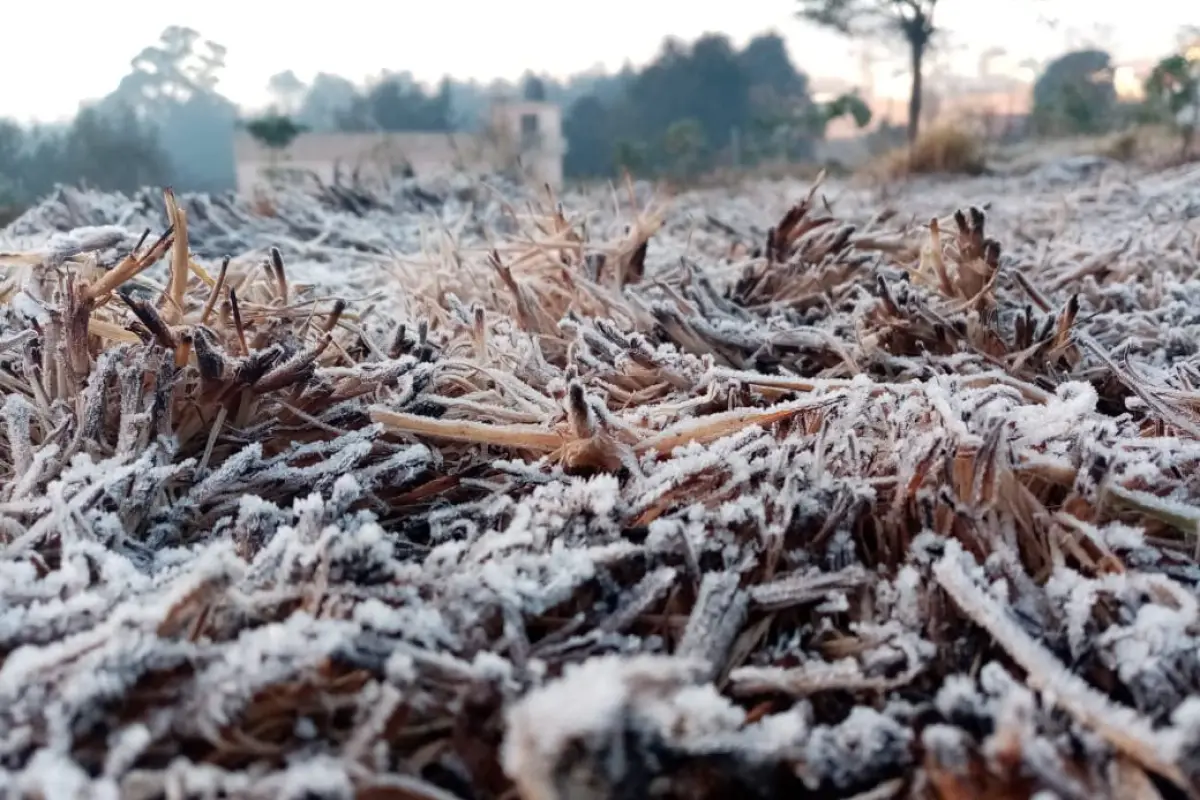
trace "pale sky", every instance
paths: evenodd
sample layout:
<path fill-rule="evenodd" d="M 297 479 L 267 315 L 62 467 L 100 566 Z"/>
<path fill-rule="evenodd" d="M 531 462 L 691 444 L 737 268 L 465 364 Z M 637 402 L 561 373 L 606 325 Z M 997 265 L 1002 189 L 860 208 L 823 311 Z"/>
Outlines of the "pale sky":
<path fill-rule="evenodd" d="M 603 0 L 587 3 L 558 0 L 320 0 L 310 3 L 273 0 L 215 0 L 175 4 L 154 0 L 112 0 L 108 3 L 44 0 L 18 3 L 6 12 L 6 34 L 0 52 L 0 117 L 47 120 L 69 117 L 83 100 L 100 97 L 116 86 L 133 56 L 171 24 L 186 25 L 228 48 L 227 68 L 219 88 L 230 100 L 251 107 L 267 103 L 266 83 L 271 74 L 291 68 L 305 81 L 318 71 L 335 72 L 357 81 L 386 69 L 407 70 L 431 84 L 446 72 L 462 79 L 516 78 L 527 68 L 560 76 L 602 65 L 615 70 L 627 59 L 638 65 L 652 59 L 667 34 L 688 40 L 708 31 L 723 31 L 740 44 L 755 34 L 773 28 L 786 38 L 795 64 L 812 77 L 839 77 L 861 83 L 861 46 L 795 19 L 793 0 Z M 1192 21 L 1185 0 L 945 0 L 937 10 L 948 35 L 941 59 L 956 71 L 975 74 L 982 53 L 993 46 L 1007 48 L 999 69 L 1012 69 L 1025 58 L 1047 59 L 1074 45 L 1102 45 L 1119 61 L 1157 57 L 1171 47 L 1181 26 Z M 1042 20 L 1048 17 L 1059 21 L 1053 29 Z M 877 77 L 896 71 L 876 68 Z"/>

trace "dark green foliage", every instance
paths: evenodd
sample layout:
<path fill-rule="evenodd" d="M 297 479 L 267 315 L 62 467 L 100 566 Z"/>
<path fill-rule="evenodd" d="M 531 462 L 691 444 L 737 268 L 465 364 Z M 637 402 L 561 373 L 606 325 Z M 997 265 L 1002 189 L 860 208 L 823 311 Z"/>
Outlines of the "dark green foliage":
<path fill-rule="evenodd" d="M 53 190 L 57 184 L 83 185 L 102 190 L 130 192 L 147 185 L 162 185 L 170 182 L 170 165 L 155 130 L 141 121 L 132 109 L 118 106 L 83 108 L 67 128 L 52 130 L 22 127 L 12 122 L 0 120 L 0 211 L 8 209 L 7 216 Z"/>
<path fill-rule="evenodd" d="M 753 38 L 737 56 L 738 62 L 744 74 L 752 86 L 769 90 L 779 96 L 797 96 L 808 95 L 808 77 L 798 72 L 789 57 L 783 38 L 776 33 L 769 33 Z"/>
<path fill-rule="evenodd" d="M 626 170 L 634 174 L 643 172 L 649 167 L 649 160 L 647 152 L 648 148 L 642 143 L 623 139 L 616 142 L 614 149 L 614 161 L 617 168 L 621 170 Z"/>
<path fill-rule="evenodd" d="M 1116 105 L 1116 93 L 1113 81 L 1113 70 L 1109 54 L 1099 50 L 1083 50 L 1065 54 L 1049 64 L 1035 84 L 1033 92 L 1033 120 L 1036 130 L 1043 135 L 1093 134 L 1106 131 L 1112 126 Z"/>
<path fill-rule="evenodd" d="M 648 142 L 658 138 L 677 120 L 691 117 L 699 124 L 711 146 L 719 149 L 729 143 L 733 126 L 744 122 L 749 116 L 749 82 L 738 63 L 735 52 L 726 37 L 711 35 L 700 38 L 690 50 L 678 43 L 670 43 L 661 57 L 645 69 L 634 82 L 628 94 L 635 111 L 635 134 Z"/>
<path fill-rule="evenodd" d="M 7 225 L 27 202 L 25 190 L 22 184 L 23 175 L 22 162 L 24 154 L 25 131 L 15 123 L 0 119 L 0 227 Z"/>
<path fill-rule="evenodd" d="M 622 167 L 641 174 L 653 173 L 647 168 L 655 164 L 676 177 L 733 161 L 732 138 L 736 129 L 743 163 L 765 158 L 803 158 L 809 153 L 815 133 L 807 116 L 810 109 L 806 77 L 793 67 L 780 36 L 772 33 L 755 38 L 739 53 L 724 35 L 709 34 L 689 46 L 677 40 L 668 40 L 655 60 L 639 72 L 627 71 L 616 84 L 610 83 L 575 100 L 568 108 L 563 129 L 569 145 L 563 170 L 574 177 L 608 177 Z"/>
<path fill-rule="evenodd" d="M 813 142 L 823 139 L 830 123 L 842 117 L 851 118 L 860 130 L 870 123 L 872 116 L 870 109 L 855 91 L 825 102 L 781 103 L 774 106 L 774 114 L 757 116 L 747 141 L 750 161 L 763 160 L 803 160 L 813 157 Z"/>
<path fill-rule="evenodd" d="M 158 133 L 140 121 L 135 111 L 129 108 L 110 107 L 106 109 L 86 108 L 77 115 L 67 134 L 61 141 L 64 166 L 63 182 L 74 181 L 97 187 L 131 193 L 144 186 L 164 184 L 170 175 L 170 160 L 159 142 Z"/>
<path fill-rule="evenodd" d="M 524 78 L 522 89 L 522 94 L 525 100 L 537 102 L 543 102 L 547 100 L 547 91 L 545 81 L 541 78 L 533 74 L 529 74 Z"/>
<path fill-rule="evenodd" d="M 318 73 L 311 84 L 295 86 L 285 72 L 272 78 L 270 87 L 279 106 L 284 109 L 296 109 L 290 115 L 307 130 L 326 131 L 447 131 L 456 129 L 459 115 L 455 109 L 455 96 L 461 87 L 445 77 L 432 93 L 417 82 L 410 71 L 386 71 L 377 80 L 361 88 L 344 77 L 327 73 Z"/>
<path fill-rule="evenodd" d="M 564 158 L 564 172 L 574 176 L 591 176 L 609 173 L 616 164 L 614 134 L 616 130 L 611 110 L 596 95 L 586 95 L 569 108 L 563 123 L 563 134 L 569 144 L 569 148 Z"/>
<path fill-rule="evenodd" d="M 338 128 L 347 131 L 448 131 L 452 129 L 451 96 L 449 80 L 444 80 L 436 93 L 430 94 L 406 72 L 400 73 L 387 73 L 364 93 L 356 96 L 345 111 L 338 115 Z"/>
<path fill-rule="evenodd" d="M 1175 54 L 1160 61 L 1145 82 L 1146 110 L 1154 120 L 1168 123 L 1177 130 L 1180 136 L 1181 157 L 1188 154 L 1197 128 L 1200 124 L 1200 66 L 1180 54 Z"/>
<path fill-rule="evenodd" d="M 1159 107 L 1172 116 L 1181 112 L 1196 100 L 1197 79 L 1192 66 L 1183 55 L 1176 54 L 1165 58 L 1157 64 L 1145 82 L 1146 98 L 1148 103 Z"/>
<path fill-rule="evenodd" d="M 339 120 L 353 105 L 358 95 L 358 90 L 354 83 L 347 79 L 337 75 L 321 72 L 316 75 L 311 84 L 303 89 L 296 114 L 297 121 L 314 130 L 328 131 L 336 129 Z"/>
<path fill-rule="evenodd" d="M 700 168 L 708 145 L 703 125 L 694 118 L 686 118 L 675 121 L 668 126 L 663 136 L 662 149 L 666 159 L 666 168 L 677 177 L 684 177 L 695 174 Z"/>
<path fill-rule="evenodd" d="M 870 123 L 872 116 L 870 108 L 855 91 L 838 96 L 833 100 L 819 105 L 817 109 L 817 121 L 823 128 L 835 120 L 842 117 L 850 117 L 858 128 L 864 128 Z"/>
<path fill-rule="evenodd" d="M 783 40 L 778 34 L 770 33 L 752 39 L 738 56 L 738 60 L 751 85 L 749 96 L 751 117 L 743 138 L 744 157 L 748 162 L 779 159 L 801 160 L 811 157 L 814 139 L 820 138 L 820 132 L 811 126 L 809 117 L 812 107 L 808 94 L 808 78 L 792 65 Z"/>
<path fill-rule="evenodd" d="M 275 113 L 270 113 L 244 123 L 244 128 L 258 141 L 268 148 L 279 150 L 287 149 L 294 139 L 306 130 L 306 126 L 298 124 L 288 116 Z"/>

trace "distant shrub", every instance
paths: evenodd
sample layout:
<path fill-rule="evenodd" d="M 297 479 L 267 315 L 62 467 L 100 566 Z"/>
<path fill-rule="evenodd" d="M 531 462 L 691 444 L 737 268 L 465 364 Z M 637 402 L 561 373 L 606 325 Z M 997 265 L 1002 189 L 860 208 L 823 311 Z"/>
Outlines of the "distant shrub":
<path fill-rule="evenodd" d="M 1157 119 L 1168 123 L 1176 130 L 1179 140 L 1179 158 L 1187 159 L 1200 119 L 1200 60 L 1190 60 L 1186 55 L 1176 54 L 1163 59 L 1158 63 L 1144 84 L 1147 110 Z"/>
<path fill-rule="evenodd" d="M 872 170 L 881 177 L 893 178 L 921 174 L 980 174 L 986 169 L 982 141 L 968 130 L 954 125 L 942 125 L 923 132 L 911 147 L 894 150 L 884 155 Z"/>
<path fill-rule="evenodd" d="M 1074 135 L 1102 133 L 1109 129 L 1113 121 L 1117 97 L 1114 82 L 1114 72 L 1110 55 L 1104 51 L 1090 49 L 1068 53 L 1051 62 L 1034 86 L 1032 120 L 1035 130 L 1042 135 Z"/>
<path fill-rule="evenodd" d="M 275 113 L 270 113 L 263 116 L 243 122 L 243 126 L 252 137 L 265 147 L 275 150 L 284 150 L 301 134 L 307 130 L 307 126 L 296 123 L 289 117 Z"/>
<path fill-rule="evenodd" d="M 1101 154 L 1121 162 L 1130 162 L 1135 160 L 1139 151 L 1139 142 L 1137 132 L 1130 130 L 1121 133 L 1107 142 L 1101 150 Z"/>
<path fill-rule="evenodd" d="M 1177 161 L 1179 156 L 1178 132 L 1172 127 L 1165 124 L 1144 124 L 1133 126 L 1119 133 L 1102 138 L 1093 152 L 1099 155 L 1118 161 L 1152 167 L 1163 167 Z"/>

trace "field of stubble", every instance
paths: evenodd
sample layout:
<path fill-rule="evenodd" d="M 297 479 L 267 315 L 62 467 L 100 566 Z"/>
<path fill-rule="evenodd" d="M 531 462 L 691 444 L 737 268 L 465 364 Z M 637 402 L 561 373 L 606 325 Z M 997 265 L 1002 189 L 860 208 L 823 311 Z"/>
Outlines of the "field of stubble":
<path fill-rule="evenodd" d="M 644 187 L 617 186 L 554 197 L 483 182 L 408 184 L 386 194 L 338 186 L 247 201 L 146 191 L 133 198 L 61 190 L 0 234 L 0 796 L 28 798 L 728 798 L 1174 798 L 1200 795 L 1200 166 L 1150 174 L 1077 158 L 1019 175 L 886 186 L 756 184 L 656 198 Z"/>

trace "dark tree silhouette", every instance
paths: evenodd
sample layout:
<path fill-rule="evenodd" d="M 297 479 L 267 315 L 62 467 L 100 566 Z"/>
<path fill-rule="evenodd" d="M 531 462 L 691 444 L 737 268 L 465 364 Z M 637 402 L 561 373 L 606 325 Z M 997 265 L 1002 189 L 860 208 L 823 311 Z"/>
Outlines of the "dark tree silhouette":
<path fill-rule="evenodd" d="M 532 74 L 528 74 L 524 79 L 522 89 L 522 93 L 525 100 L 537 102 L 543 102 L 547 100 L 547 89 L 545 81 L 541 78 Z"/>
<path fill-rule="evenodd" d="M 914 142 L 919 132 L 923 88 L 922 69 L 924 60 L 936 30 L 934 23 L 934 11 L 938 0 L 800 0 L 799 16 L 849 36 L 900 35 L 908 47 L 911 76 L 910 96 L 908 110 L 908 139 Z"/>
<path fill-rule="evenodd" d="M 755 86 L 769 89 L 777 95 L 803 95 L 807 93 L 807 77 L 797 71 L 788 54 L 784 40 L 776 33 L 769 33 L 754 37 L 736 57 L 747 79 Z"/>
<path fill-rule="evenodd" d="M 750 121 L 743 140 L 744 155 L 750 159 L 806 158 L 811 156 L 814 134 L 819 134 L 824 126 L 816 127 L 809 123 L 813 110 L 808 91 L 808 77 L 797 70 L 791 60 L 783 40 L 778 34 L 768 33 L 753 38 L 738 55 L 738 61 L 750 85 Z"/>
<path fill-rule="evenodd" d="M 628 94 L 636 109 L 635 118 L 640 138 L 649 141 L 658 140 L 670 125 L 679 120 L 693 118 L 703 129 L 705 142 L 709 147 L 720 149 L 728 145 L 733 128 L 744 124 L 748 118 L 750 84 L 737 59 L 737 54 L 726 36 L 709 34 L 698 39 L 690 49 L 680 43 L 668 42 L 658 60 L 650 65 L 633 81 Z"/>
<path fill-rule="evenodd" d="M 0 209 L 22 208 L 52 190 L 56 184 L 83 185 L 102 190 L 131 192 L 144 186 L 161 185 L 170 182 L 169 162 L 159 143 L 156 130 L 144 124 L 133 110 L 128 107 L 91 105 L 83 108 L 69 125 L 60 129 L 26 128 L 0 119 Z"/>
<path fill-rule="evenodd" d="M 364 93 L 356 96 L 346 111 L 339 116 L 339 128 L 351 131 L 381 130 L 386 131 L 447 131 L 451 129 L 451 98 L 448 85 L 444 82 L 436 94 L 429 94 L 413 78 L 410 72 L 387 73 Z"/>
<path fill-rule="evenodd" d="M 1147 109 L 1153 118 L 1169 122 L 1180 135 L 1180 159 L 1187 158 L 1197 129 L 1200 125 L 1200 76 L 1194 64 L 1181 54 L 1174 54 L 1163 59 L 1158 63 L 1144 84 Z"/>
<path fill-rule="evenodd" d="M 607 174 L 614 166 L 615 146 L 609 110 L 598 97 L 589 94 L 576 101 L 569 109 L 563 121 L 563 135 L 570 144 L 564 158 L 564 174 L 591 177 Z"/>
<path fill-rule="evenodd" d="M 1050 62 L 1035 84 L 1033 92 L 1033 118 L 1039 133 L 1066 134 L 1096 133 L 1108 128 L 1116 101 L 1112 63 L 1108 53 L 1094 49 L 1068 53 Z"/>
<path fill-rule="evenodd" d="M 158 43 L 145 48 L 131 60 L 131 69 L 114 91 L 99 103 L 100 111 L 129 110 L 144 124 L 157 130 L 163 148 L 170 158 L 173 183 L 177 189 L 219 191 L 231 188 L 235 183 L 233 132 L 237 116 L 236 106 L 216 91 L 224 65 L 225 47 L 202 38 L 198 32 L 186 27 L 170 26 L 162 34 Z"/>
<path fill-rule="evenodd" d="M 268 87 L 274 99 L 283 113 L 292 114 L 297 111 L 307 89 L 304 83 L 290 69 L 271 76 L 268 82 Z"/>
<path fill-rule="evenodd" d="M 739 131 L 739 155 L 745 162 L 763 158 L 806 157 L 817 129 L 808 119 L 811 105 L 807 92 L 807 78 L 793 66 L 781 37 L 770 33 L 755 38 L 738 52 L 725 36 L 714 34 L 703 36 L 690 45 L 677 40 L 665 40 L 658 57 L 639 72 L 629 68 L 605 81 L 596 81 L 592 90 L 569 104 L 562 129 L 569 143 L 563 167 L 566 175 L 590 177 L 609 176 L 621 166 L 640 173 L 660 164 L 676 176 L 728 162 L 732 159 L 732 132 Z"/>
<path fill-rule="evenodd" d="M 160 185 L 166 181 L 170 169 L 168 156 L 160 146 L 156 132 L 143 126 L 132 109 L 90 107 L 79 112 L 62 142 L 64 182 L 81 183 L 101 188 L 129 193 L 146 186 Z"/>
<path fill-rule="evenodd" d="M 316 130 L 333 130 L 337 129 L 340 118 L 348 112 L 358 96 L 358 91 L 354 83 L 343 77 L 327 73 L 318 73 L 308 87 L 299 103 L 299 107 L 296 116 L 298 121 Z"/>

